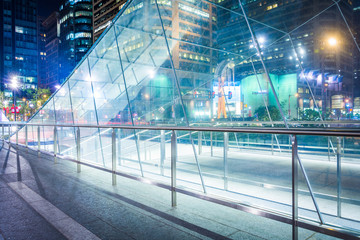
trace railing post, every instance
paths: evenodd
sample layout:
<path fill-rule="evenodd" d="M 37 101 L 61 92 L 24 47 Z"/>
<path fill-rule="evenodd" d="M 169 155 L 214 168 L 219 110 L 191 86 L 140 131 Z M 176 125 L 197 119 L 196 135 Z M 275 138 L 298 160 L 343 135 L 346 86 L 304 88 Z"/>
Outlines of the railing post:
<path fill-rule="evenodd" d="M 198 134 L 198 154 L 201 155 L 202 153 L 202 131 L 199 131 Z"/>
<path fill-rule="evenodd" d="M 160 154 L 161 152 L 160 167 L 161 175 L 164 175 L 164 170 L 165 154 L 165 130 L 160 130 Z"/>
<path fill-rule="evenodd" d="M 41 146 L 40 137 L 40 127 L 39 125 L 37 129 L 38 143 L 38 157 L 40 157 L 40 150 Z"/>
<path fill-rule="evenodd" d="M 54 130 L 54 138 L 53 136 L 54 140 L 53 150 L 54 152 L 54 163 L 57 164 L 57 129 L 55 125 Z"/>
<path fill-rule="evenodd" d="M 330 156 L 330 137 L 328 137 L 328 161 L 331 161 Z"/>
<path fill-rule="evenodd" d="M 4 124 L 2 124 L 2 139 L 5 140 L 4 129 Z"/>
<path fill-rule="evenodd" d="M 76 141 L 77 157 L 77 172 L 80 173 L 81 171 L 81 156 L 80 152 L 81 150 L 80 133 L 80 129 L 78 126 L 76 133 Z"/>
<path fill-rule="evenodd" d="M 112 185 L 116 185 L 116 131 L 114 127 L 112 130 Z"/>
<path fill-rule="evenodd" d="M 172 130 L 171 141 L 171 195 L 172 207 L 174 207 L 177 205 L 176 190 L 175 191 L 176 185 L 176 170 L 177 152 L 177 139 L 176 134 L 174 130 Z"/>
<path fill-rule="evenodd" d="M 9 124 L 8 127 L 8 142 L 10 143 L 11 129 L 11 124 Z"/>
<path fill-rule="evenodd" d="M 223 162 L 224 172 L 224 189 L 227 190 L 228 190 L 228 177 L 227 179 L 228 173 L 228 166 L 227 162 L 228 156 L 228 140 L 229 142 L 228 136 L 228 132 L 224 132 L 224 153 L 223 151 L 224 158 Z"/>
<path fill-rule="evenodd" d="M 274 141 L 274 136 L 275 135 L 271 134 L 271 151 L 273 156 L 274 154 L 274 144 L 272 143 L 274 143 L 273 139 Z"/>
<path fill-rule="evenodd" d="M 17 129 L 15 134 L 16 134 L 16 143 L 18 149 L 18 132 Z M 16 127 L 17 128 L 17 124 Z"/>
<path fill-rule="evenodd" d="M 117 140 L 118 145 L 117 149 L 118 153 L 117 155 L 118 161 L 118 165 L 121 166 L 121 130 L 119 127 L 118 132 L 118 142 Z"/>
<path fill-rule="evenodd" d="M 211 153 L 211 157 L 213 157 L 213 132 L 210 132 L 210 141 Z"/>
<path fill-rule="evenodd" d="M 292 238 L 293 240 L 297 240 L 298 238 L 298 228 L 297 224 L 298 218 L 298 173 L 297 152 L 297 142 L 296 135 L 292 135 L 291 137 L 292 141 Z"/>
<path fill-rule="evenodd" d="M 28 152 L 28 127 L 29 126 L 25 125 L 25 145 L 27 149 Z"/>
<path fill-rule="evenodd" d="M 340 217 L 341 217 L 341 137 L 337 137 L 337 216 Z"/>

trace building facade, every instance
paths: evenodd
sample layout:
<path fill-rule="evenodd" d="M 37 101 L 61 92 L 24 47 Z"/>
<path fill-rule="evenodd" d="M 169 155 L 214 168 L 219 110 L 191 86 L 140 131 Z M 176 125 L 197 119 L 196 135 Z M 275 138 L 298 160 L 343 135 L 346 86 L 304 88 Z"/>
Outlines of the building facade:
<path fill-rule="evenodd" d="M 297 78 L 297 95 L 298 106 L 302 109 L 313 108 L 317 105 L 323 113 L 333 108 L 332 99 L 333 95 L 341 95 L 343 99 L 353 100 L 353 44 L 346 24 L 336 5 L 332 6 L 333 2 L 323 1 L 279 1 L 275 0 L 263 1 L 242 0 L 244 9 L 248 17 L 254 33 L 260 46 L 262 58 L 268 72 L 275 75 L 292 74 Z M 227 9 L 218 9 L 218 48 L 227 51 L 221 54 L 218 58 L 235 62 L 235 77 L 238 82 L 250 75 L 266 73 L 254 43 L 251 39 L 251 34 L 248 28 L 238 1 L 232 0 L 224 0 L 219 3 Z M 350 26 L 352 27 L 353 1 L 341 1 L 341 10 Z M 264 91 L 272 92 L 271 88 L 268 84 L 264 86 Z M 287 104 L 284 104 L 284 110 L 288 110 Z M 247 105 L 243 99 L 242 104 Z M 231 52 L 230 56 L 227 52 Z"/>
<path fill-rule="evenodd" d="M 60 84 L 60 66 L 59 57 L 60 39 L 59 12 L 53 12 L 50 16 L 45 19 L 43 23 L 43 27 L 45 31 L 46 37 L 46 43 L 45 47 L 46 53 L 46 66 L 44 66 L 45 72 L 45 76 L 44 81 L 41 82 L 41 85 L 47 88 L 50 88 L 53 92 L 56 88 L 56 86 Z"/>
<path fill-rule="evenodd" d="M 38 30 L 37 36 L 38 34 L 38 84 L 40 87 L 44 87 L 44 82 L 46 78 L 46 34 L 45 29 L 43 25 L 43 23 L 45 19 L 44 17 L 39 16 L 37 17 L 38 21 L 38 24 L 37 22 L 38 27 L 37 32 Z"/>
<path fill-rule="evenodd" d="M 77 64 L 83 57 L 85 55 L 92 45 L 92 0 L 64 0 L 59 8 L 60 38 L 60 53 L 59 57 L 60 65 L 60 82 L 65 80 Z"/>
<path fill-rule="evenodd" d="M 126 0 L 93 0 L 93 42 L 95 42 L 109 25 L 112 20 L 118 13 L 124 4 L 125 4 Z"/>
<path fill-rule="evenodd" d="M 18 83 L 18 87 L 27 88 L 36 88 L 38 81 L 38 49 L 37 0 L 20 1 L 2 0 L 0 3 L 0 10 L 2 14 L 0 16 L 0 72 L 1 90 L 5 90 L 6 95 L 11 95 L 10 82 L 15 79 Z"/>

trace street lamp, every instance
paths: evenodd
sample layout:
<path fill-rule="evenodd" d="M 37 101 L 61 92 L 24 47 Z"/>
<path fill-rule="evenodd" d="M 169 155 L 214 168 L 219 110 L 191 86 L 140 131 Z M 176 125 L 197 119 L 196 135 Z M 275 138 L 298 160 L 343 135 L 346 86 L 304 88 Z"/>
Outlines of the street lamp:
<path fill-rule="evenodd" d="M 13 92 L 13 97 L 14 113 L 14 120 L 15 122 L 17 118 L 16 117 L 16 102 L 15 89 L 16 91 L 18 87 L 18 83 L 17 78 L 15 75 L 12 79 L 11 84 L 10 86 Z"/>
<path fill-rule="evenodd" d="M 327 101 L 327 95 L 328 83 L 325 82 L 325 65 L 324 52 L 322 52 L 320 56 L 321 72 L 321 92 L 322 108 L 322 112 L 323 118 L 325 118 Z M 327 45 L 331 47 L 331 48 L 335 48 L 338 44 L 338 40 L 334 37 L 330 37 L 325 40 L 325 41 L 321 41 L 324 46 L 326 41 L 327 43 Z M 325 46 L 322 47 L 325 48 Z"/>

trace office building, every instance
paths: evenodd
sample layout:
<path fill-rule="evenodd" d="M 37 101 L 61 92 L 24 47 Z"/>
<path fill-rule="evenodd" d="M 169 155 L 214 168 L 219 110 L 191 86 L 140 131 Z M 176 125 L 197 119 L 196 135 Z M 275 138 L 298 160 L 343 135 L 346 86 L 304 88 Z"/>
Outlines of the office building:
<path fill-rule="evenodd" d="M 44 67 L 46 76 L 43 82 L 41 82 L 43 87 L 50 88 L 53 92 L 56 88 L 56 86 L 60 84 L 60 66 L 59 57 L 60 39 L 59 12 L 54 12 L 43 21 L 43 27 L 45 31 L 46 37 L 46 43 L 45 47 L 46 53 L 46 66 Z"/>
<path fill-rule="evenodd" d="M 103 32 L 110 24 L 112 20 L 118 13 L 124 4 L 125 4 L 126 0 L 93 0 L 93 42 L 95 42 Z"/>
<path fill-rule="evenodd" d="M 88 51 L 92 45 L 92 0 L 64 0 L 59 8 L 60 38 L 60 53 L 59 57 L 60 67 L 60 81 L 64 81 L 64 80 Z"/>
<path fill-rule="evenodd" d="M 352 1 L 341 1 L 342 15 L 333 2 L 323 1 L 243 1 L 244 10 L 254 26 L 252 28 L 259 44 L 264 63 L 269 73 L 278 75 L 297 73 L 298 83 L 298 104 L 302 109 L 319 107 L 324 112 L 332 108 L 332 95 L 341 95 L 343 99 L 352 99 L 353 82 L 352 73 L 353 65 L 352 54 L 354 46 L 346 24 L 343 18 L 342 13 L 351 27 L 352 23 Z M 220 4 L 228 9 L 232 8 L 233 12 L 218 8 L 218 23 L 219 27 L 218 36 L 218 43 L 220 48 L 234 54 L 221 53 L 219 58 L 234 61 L 236 78 L 240 80 L 255 73 L 263 74 L 264 70 L 245 20 L 242 16 L 242 12 L 237 1 L 231 0 L 223 0 Z M 271 88 L 268 84 L 263 86 L 264 90 L 271 92 Z M 311 93 L 313 93 L 317 103 L 315 104 Z M 309 81 L 310 90 L 307 81 Z"/>
<path fill-rule="evenodd" d="M 1 90 L 5 90 L 6 95 L 10 96 L 11 92 L 10 85 L 12 80 L 17 80 L 17 87 L 28 88 L 36 88 L 38 81 L 38 45 L 37 2 L 36 0 L 19 1 L 3 0 L 0 3 L 0 29 L 0 80 Z"/>
<path fill-rule="evenodd" d="M 38 27 L 37 32 L 38 30 L 37 36 L 38 34 L 38 84 L 40 87 L 44 87 L 43 82 L 45 81 L 46 77 L 46 51 L 45 47 L 46 43 L 46 35 L 43 23 L 45 19 L 44 17 L 39 16 L 37 17 L 38 21 L 38 24 L 37 22 Z"/>

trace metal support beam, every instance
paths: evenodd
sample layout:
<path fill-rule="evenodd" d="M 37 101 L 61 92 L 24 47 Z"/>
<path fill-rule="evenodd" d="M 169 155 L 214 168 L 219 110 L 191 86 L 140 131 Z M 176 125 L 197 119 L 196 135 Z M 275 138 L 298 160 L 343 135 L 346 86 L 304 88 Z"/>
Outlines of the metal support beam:
<path fill-rule="evenodd" d="M 296 135 L 291 135 L 292 141 L 292 238 L 293 240 L 297 240 L 298 238 L 298 174 L 297 147 L 297 142 Z"/>
<path fill-rule="evenodd" d="M 78 126 L 76 133 L 76 143 L 77 159 L 77 172 L 80 173 L 81 171 L 81 153 L 80 155 L 81 148 L 81 144 L 80 137 L 81 137 L 80 133 L 80 129 Z"/>
<path fill-rule="evenodd" d="M 228 132 L 224 132 L 224 150 L 223 148 L 224 154 L 223 152 L 224 157 L 223 161 L 224 173 L 224 189 L 227 190 L 228 190 L 228 165 L 227 161 L 228 157 L 228 143 L 229 141 Z"/>
<path fill-rule="evenodd" d="M 299 156 L 298 157 L 298 152 L 296 152 L 297 156 L 297 158 L 298 162 L 303 174 L 309 190 L 310 195 L 314 204 L 317 214 L 319 218 L 320 224 L 323 224 L 324 222 L 322 216 L 322 215 L 319 208 L 313 192 L 311 185 L 306 172 L 301 160 Z"/>
<path fill-rule="evenodd" d="M 341 217 L 341 137 L 337 137 L 337 216 L 340 217 Z"/>
<path fill-rule="evenodd" d="M 164 170 L 165 154 L 165 130 L 160 130 L 160 152 L 161 156 L 160 163 L 160 167 L 161 175 L 164 175 Z"/>
<path fill-rule="evenodd" d="M 112 185 L 116 185 L 116 131 L 113 127 L 112 132 Z"/>
<path fill-rule="evenodd" d="M 176 190 L 175 191 L 176 185 L 176 170 L 177 152 L 177 140 L 176 133 L 173 129 L 171 137 L 171 195 L 172 207 L 174 207 L 177 205 Z"/>

